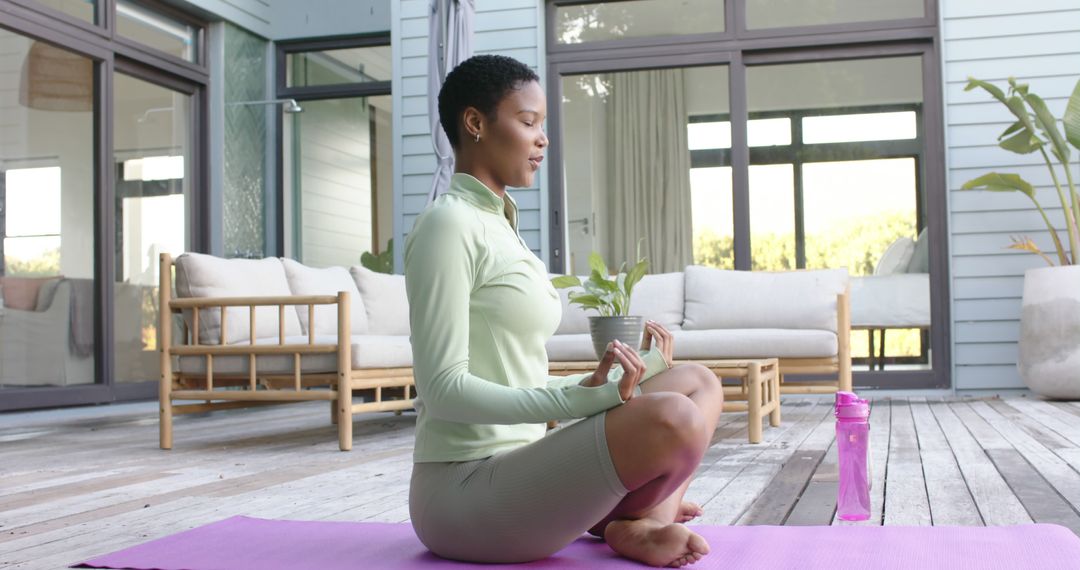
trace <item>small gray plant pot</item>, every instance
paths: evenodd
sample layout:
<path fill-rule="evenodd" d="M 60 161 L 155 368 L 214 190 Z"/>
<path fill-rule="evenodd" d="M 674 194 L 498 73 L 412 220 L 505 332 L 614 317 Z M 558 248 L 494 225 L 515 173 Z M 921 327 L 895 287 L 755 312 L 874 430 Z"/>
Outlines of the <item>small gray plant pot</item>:
<path fill-rule="evenodd" d="M 595 352 L 598 360 L 602 359 L 608 344 L 616 339 L 636 350 L 640 347 L 644 328 L 644 318 L 640 316 L 589 316 L 591 334 Z"/>

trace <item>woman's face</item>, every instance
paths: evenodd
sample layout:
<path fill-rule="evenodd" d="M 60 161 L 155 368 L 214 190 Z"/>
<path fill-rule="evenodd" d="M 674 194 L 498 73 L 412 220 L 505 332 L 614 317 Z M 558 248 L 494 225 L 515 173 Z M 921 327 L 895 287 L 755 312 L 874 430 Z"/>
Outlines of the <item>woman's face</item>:
<path fill-rule="evenodd" d="M 530 81 L 522 84 L 520 88 L 509 91 L 498 104 L 496 111 L 497 120 L 493 121 L 476 113 L 466 117 L 467 124 L 471 119 L 481 124 L 469 125 L 462 145 L 476 147 L 478 161 L 482 162 L 496 183 L 505 186 L 524 188 L 532 186 L 535 174 L 543 159 L 548 140 L 541 126 L 546 117 L 546 97 L 538 82 Z M 473 127 L 478 127 L 482 138 L 478 144 L 467 132 L 477 133 L 478 129 Z"/>

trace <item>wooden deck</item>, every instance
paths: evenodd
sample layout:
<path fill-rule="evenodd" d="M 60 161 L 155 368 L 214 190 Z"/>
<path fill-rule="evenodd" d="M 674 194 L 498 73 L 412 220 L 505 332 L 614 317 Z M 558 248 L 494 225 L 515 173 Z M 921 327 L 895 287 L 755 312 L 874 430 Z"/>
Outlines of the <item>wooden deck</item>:
<path fill-rule="evenodd" d="M 404 522 L 408 519 L 407 498 L 415 415 L 370 414 L 357 419 L 354 451 L 341 453 L 325 402 L 178 417 L 174 451 L 157 449 L 157 418 L 148 406 L 100 407 L 77 413 L 48 412 L 0 415 L 0 568 L 60 568 L 83 559 L 238 514 L 274 518 Z M 912 398 L 875 400 L 872 409 L 873 515 L 866 524 L 905 525 L 1001 525 L 1043 522 L 1060 524 L 1080 533 L 1080 403 L 1046 402 L 1024 398 L 940 401 Z M 840 523 L 835 519 L 836 463 L 830 398 L 784 397 L 782 427 L 765 427 L 763 444 L 748 445 L 745 414 L 726 415 L 687 495 L 704 506 L 703 524 L 827 525 Z"/>

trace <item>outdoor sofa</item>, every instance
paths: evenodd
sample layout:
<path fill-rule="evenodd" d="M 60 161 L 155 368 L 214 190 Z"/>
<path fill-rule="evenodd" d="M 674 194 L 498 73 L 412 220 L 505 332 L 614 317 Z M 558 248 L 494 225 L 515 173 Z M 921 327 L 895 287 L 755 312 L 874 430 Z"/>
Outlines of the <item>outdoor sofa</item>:
<path fill-rule="evenodd" d="M 353 413 L 406 410 L 413 407 L 412 353 L 404 276 L 376 273 L 360 266 L 313 269 L 290 259 L 227 259 L 187 252 L 173 260 L 167 253 L 160 257 L 160 446 L 172 448 L 172 415 L 249 406 L 315 400 L 330 402 L 332 420 L 338 424 L 340 449 L 351 449 Z M 690 265 L 685 272 L 646 276 L 635 290 L 632 309 L 674 331 L 676 361 L 711 361 L 754 358 L 778 358 L 783 374 L 833 374 L 836 380 L 783 385 L 782 391 L 805 393 L 851 389 L 846 270 L 832 270 L 767 273 L 724 271 Z M 564 320 L 547 346 L 553 375 L 595 365 L 586 314 L 569 303 L 563 290 Z M 365 397 L 362 403 L 338 396 L 361 391 Z"/>

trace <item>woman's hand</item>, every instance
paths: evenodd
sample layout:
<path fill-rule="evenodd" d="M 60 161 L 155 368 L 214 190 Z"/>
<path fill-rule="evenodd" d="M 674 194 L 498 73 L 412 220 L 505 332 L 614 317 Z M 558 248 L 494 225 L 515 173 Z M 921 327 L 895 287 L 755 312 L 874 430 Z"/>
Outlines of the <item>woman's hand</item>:
<path fill-rule="evenodd" d="M 581 386 L 592 387 L 601 386 L 607 383 L 610 369 L 617 359 L 623 370 L 623 375 L 619 382 L 619 393 L 623 401 L 627 401 L 633 397 L 635 389 L 640 382 L 646 368 L 646 364 L 637 352 L 618 340 L 614 340 L 608 347 L 595 372 L 580 383 Z"/>
<path fill-rule="evenodd" d="M 654 338 L 656 339 L 657 347 L 664 358 L 668 368 L 673 367 L 673 346 L 674 342 L 672 333 L 658 323 L 650 320 L 646 322 L 644 335 L 641 347 L 642 351 L 649 351 Z"/>

